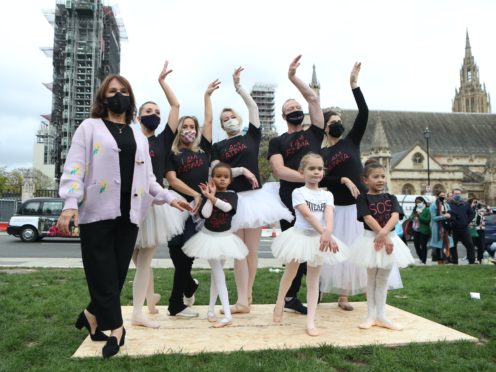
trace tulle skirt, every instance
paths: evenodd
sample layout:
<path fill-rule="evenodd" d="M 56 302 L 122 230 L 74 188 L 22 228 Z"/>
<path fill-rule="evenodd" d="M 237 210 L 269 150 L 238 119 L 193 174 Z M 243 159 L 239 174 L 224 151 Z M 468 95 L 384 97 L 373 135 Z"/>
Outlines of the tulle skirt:
<path fill-rule="evenodd" d="M 176 208 L 172 207 L 168 204 L 158 205 L 153 204 L 149 209 L 147 216 L 140 226 L 135 248 L 137 249 L 146 248 L 154 248 L 166 243 L 174 236 L 182 234 L 184 228 L 185 222 L 189 215 L 188 212 L 182 212 Z M 185 200 L 182 196 L 172 190 L 169 190 L 174 194 L 174 198 L 177 199 Z"/>
<path fill-rule="evenodd" d="M 261 189 L 238 192 L 238 204 L 236 213 L 233 217 L 231 225 L 233 232 L 245 228 L 256 228 L 268 224 L 274 223 L 284 219 L 290 222 L 295 218 L 282 202 L 278 194 L 279 186 L 279 182 L 266 182 Z"/>
<path fill-rule="evenodd" d="M 184 253 L 188 256 L 191 257 L 206 259 L 223 259 L 232 258 L 240 260 L 244 259 L 248 253 L 248 249 L 242 240 L 230 230 L 223 232 L 216 232 L 208 230 L 206 227 L 202 227 L 202 229 L 187 241 L 182 248 Z"/>
<path fill-rule="evenodd" d="M 314 230 L 307 230 L 297 227 L 293 227 L 284 231 L 280 235 L 276 237 L 272 243 L 271 248 L 273 256 L 285 263 L 295 261 L 300 263 L 305 262 L 310 266 L 320 266 L 324 263 L 332 265 L 343 262 L 347 259 L 349 253 L 348 248 L 342 241 L 333 236 L 338 246 L 339 250 L 335 253 L 328 251 L 323 252 L 319 250 L 320 242 L 320 234 Z"/>
<path fill-rule="evenodd" d="M 388 234 L 394 246 L 392 253 L 388 255 L 384 247 L 377 252 L 374 248 L 374 239 L 376 235 L 373 231 L 365 230 L 361 237 L 357 238 L 352 245 L 350 257 L 350 261 L 366 268 L 379 268 L 388 269 L 394 266 L 402 268 L 414 263 L 414 259 L 410 252 L 410 250 L 396 234 L 394 231 Z"/>

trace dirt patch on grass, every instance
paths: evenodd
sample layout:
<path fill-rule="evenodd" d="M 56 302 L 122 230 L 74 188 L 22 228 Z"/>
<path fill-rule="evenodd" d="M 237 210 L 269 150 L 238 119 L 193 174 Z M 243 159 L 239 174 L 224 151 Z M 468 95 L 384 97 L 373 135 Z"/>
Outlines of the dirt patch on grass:
<path fill-rule="evenodd" d="M 0 269 L 0 273 L 13 274 L 27 274 L 35 272 L 36 272 L 40 271 L 36 269 L 22 268 L 15 268 L 11 269 Z"/>

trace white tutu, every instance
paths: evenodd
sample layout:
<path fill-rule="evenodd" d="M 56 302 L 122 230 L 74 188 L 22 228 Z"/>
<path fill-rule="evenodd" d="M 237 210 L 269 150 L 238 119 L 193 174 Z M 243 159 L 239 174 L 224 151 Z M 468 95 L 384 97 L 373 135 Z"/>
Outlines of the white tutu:
<path fill-rule="evenodd" d="M 365 267 L 354 264 L 350 259 L 345 262 L 331 267 L 326 264 L 323 265 L 320 276 L 320 292 L 343 294 L 344 293 L 351 295 L 366 292 L 367 284 L 367 273 Z M 361 236 L 364 231 L 363 223 L 357 220 L 357 212 L 356 205 L 342 206 L 336 205 L 334 209 L 334 222 L 333 235 L 345 243 L 349 247 L 351 255 L 353 252 L 353 244 L 354 240 Z M 394 289 L 403 288 L 399 269 L 395 266 L 391 272 L 388 281 L 388 289 Z"/>
<path fill-rule="evenodd" d="M 185 222 L 189 215 L 188 212 L 183 212 L 167 204 L 160 205 L 152 204 L 148 211 L 146 218 L 140 225 L 135 247 L 136 249 L 157 247 L 168 242 L 171 238 L 182 233 L 184 229 Z M 172 190 L 168 190 L 173 194 L 175 199 L 179 199 L 185 201 L 184 197 Z"/>
<path fill-rule="evenodd" d="M 183 251 L 187 256 L 192 257 L 206 259 L 221 259 L 232 258 L 240 260 L 244 259 L 248 253 L 248 249 L 242 240 L 230 230 L 223 232 L 213 232 L 204 227 L 186 242 L 183 247 Z"/>
<path fill-rule="evenodd" d="M 350 257 L 350 261 L 358 265 L 368 268 L 382 268 L 387 269 L 391 268 L 395 265 L 402 268 L 414 263 L 414 260 L 409 248 L 404 243 L 393 231 L 388 234 L 392 241 L 394 246 L 392 253 L 388 255 L 384 247 L 377 252 L 374 248 L 374 239 L 376 235 L 373 231 L 365 230 L 362 236 L 356 239 L 353 244 Z"/>
<path fill-rule="evenodd" d="M 236 213 L 233 217 L 231 227 L 233 231 L 245 228 L 256 228 L 268 224 L 274 223 L 283 219 L 290 222 L 295 218 L 282 202 L 279 196 L 279 182 L 266 182 L 261 189 L 238 192 L 238 203 Z"/>
<path fill-rule="evenodd" d="M 339 251 L 335 253 L 328 251 L 323 252 L 319 250 L 320 242 L 320 234 L 314 230 L 307 230 L 296 227 L 293 227 L 284 231 L 273 240 L 271 247 L 272 255 L 284 263 L 295 261 L 300 263 L 304 262 L 313 267 L 322 265 L 324 262 L 330 265 L 333 265 L 347 260 L 348 254 L 348 247 L 340 240 L 333 236 L 338 246 Z"/>

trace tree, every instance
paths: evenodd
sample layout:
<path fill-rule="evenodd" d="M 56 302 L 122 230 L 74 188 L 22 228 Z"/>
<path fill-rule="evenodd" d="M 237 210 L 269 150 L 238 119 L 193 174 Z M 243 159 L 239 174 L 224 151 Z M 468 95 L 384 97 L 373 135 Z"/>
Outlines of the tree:
<path fill-rule="evenodd" d="M 261 181 L 262 184 L 274 178 L 270 165 L 269 161 L 267 159 L 268 147 L 270 139 L 278 135 L 274 132 L 267 136 L 263 136 L 260 144 L 258 162 Z"/>

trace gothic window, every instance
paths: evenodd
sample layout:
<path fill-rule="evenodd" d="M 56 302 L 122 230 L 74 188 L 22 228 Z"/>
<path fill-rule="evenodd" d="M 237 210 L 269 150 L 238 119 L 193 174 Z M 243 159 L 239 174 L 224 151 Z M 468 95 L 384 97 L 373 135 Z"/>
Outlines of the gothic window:
<path fill-rule="evenodd" d="M 432 191 L 433 195 L 437 195 L 438 192 L 446 192 L 446 191 L 445 187 L 441 184 L 438 184 L 434 185 L 434 186 Z"/>
<path fill-rule="evenodd" d="M 415 189 L 413 185 L 408 183 L 404 185 L 403 184 L 402 190 L 402 194 L 407 195 L 411 195 L 415 194 Z"/>
<path fill-rule="evenodd" d="M 473 71 L 469 70 L 467 72 L 467 77 L 469 82 L 472 81 L 472 72 Z"/>
<path fill-rule="evenodd" d="M 412 158 L 413 162 L 413 165 L 416 167 L 421 167 L 423 163 L 424 159 L 424 156 L 420 153 L 418 152 L 414 154 Z"/>

